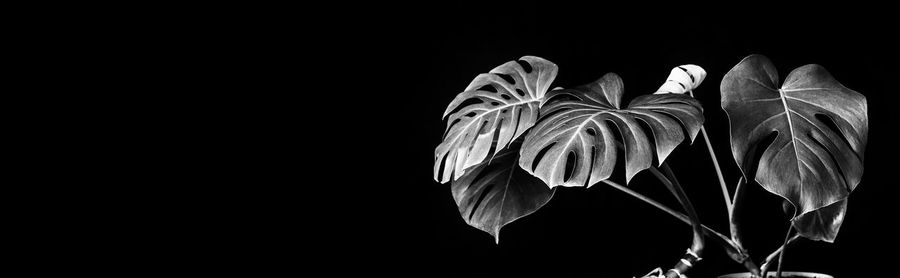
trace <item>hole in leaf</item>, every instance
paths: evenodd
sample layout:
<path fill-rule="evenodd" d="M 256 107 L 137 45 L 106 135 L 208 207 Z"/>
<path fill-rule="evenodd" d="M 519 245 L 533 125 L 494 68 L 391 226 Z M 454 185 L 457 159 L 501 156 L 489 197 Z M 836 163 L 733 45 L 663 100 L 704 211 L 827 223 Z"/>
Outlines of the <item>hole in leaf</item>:
<path fill-rule="evenodd" d="M 449 125 L 445 131 L 444 136 L 443 134 L 442 138 L 446 138 L 446 137 L 450 130 L 452 130 L 453 126 L 460 122 L 462 120 L 459 118 L 457 118 Z"/>
<path fill-rule="evenodd" d="M 597 137 L 595 136 L 597 135 L 595 129 L 591 127 L 588 128 L 584 131 L 589 135 L 593 137 Z"/>
<path fill-rule="evenodd" d="M 681 66 L 678 66 L 678 68 L 685 72 L 690 78 L 692 83 L 692 84 L 696 82 L 694 78 L 690 73 L 689 71 L 688 73 L 688 70 Z"/>
<path fill-rule="evenodd" d="M 593 146 L 591 146 L 590 157 L 586 158 L 590 161 L 589 167 L 587 168 L 588 170 L 585 181 L 583 186 L 586 187 L 588 186 L 591 178 L 591 176 L 593 169 L 594 159 L 596 148 Z"/>
<path fill-rule="evenodd" d="M 577 156 L 575 152 L 573 151 L 569 151 L 571 152 L 568 152 L 566 161 L 563 181 L 566 182 L 572 177 L 576 168 L 577 164 Z"/>
<path fill-rule="evenodd" d="M 491 190 L 494 186 L 494 184 L 490 184 L 485 187 L 479 196 L 474 205 L 471 209 L 468 218 L 470 222 L 476 211 L 485 198 L 490 192 Z"/>
<path fill-rule="evenodd" d="M 506 100 L 510 100 L 511 98 L 512 97 L 506 94 L 501 94 L 501 97 Z"/>
<path fill-rule="evenodd" d="M 510 84 L 515 85 L 515 79 L 511 76 L 507 74 L 496 73 L 497 76 L 501 77 L 505 81 Z"/>
<path fill-rule="evenodd" d="M 477 98 L 469 98 L 471 99 L 467 99 L 458 105 L 451 111 L 446 115 L 452 115 L 456 113 L 460 110 L 466 107 L 473 105 L 484 103 L 485 102 L 481 99 Z"/>
<path fill-rule="evenodd" d="M 488 132 L 490 130 L 491 126 L 487 125 L 489 124 L 489 121 L 484 121 L 479 129 L 478 134 L 484 134 Z M 476 141 L 473 141 L 473 145 L 474 143 Z"/>
<path fill-rule="evenodd" d="M 494 93 L 497 93 L 497 88 L 490 84 L 483 86 L 476 90 L 482 91 L 486 91 Z"/>
<path fill-rule="evenodd" d="M 476 115 L 476 112 L 471 112 L 464 115 L 466 117 L 472 117 Z"/>
<path fill-rule="evenodd" d="M 837 135 L 837 137 L 841 138 L 842 142 L 852 150 L 853 150 L 853 146 L 844 135 L 831 117 L 827 115 L 823 114 L 815 114 L 815 118 L 822 123 L 827 126 L 827 128 L 833 132 Z M 854 155 L 862 161 L 862 159 L 857 152 L 853 151 Z"/>
<path fill-rule="evenodd" d="M 441 160 L 438 172 L 438 180 L 441 181 L 443 180 L 443 173 L 444 175 L 446 161 L 448 157 L 448 154 L 444 154 Z"/>
<path fill-rule="evenodd" d="M 539 151 L 535 157 L 533 161 L 532 168 L 532 172 L 535 172 L 537 167 L 547 151 L 548 151 L 558 142 L 554 142 L 549 144 Z"/>
<path fill-rule="evenodd" d="M 533 69 L 531 65 L 526 61 L 522 60 L 517 60 L 517 63 L 523 68 L 526 73 L 531 73 Z"/>
<path fill-rule="evenodd" d="M 618 125 L 612 120 L 608 119 L 604 121 L 607 125 L 612 133 L 613 140 L 614 139 L 624 144 L 624 139 L 620 130 L 619 129 Z"/>
<path fill-rule="evenodd" d="M 516 117 L 516 121 L 512 123 L 514 124 L 513 136 L 518 132 L 518 126 L 521 125 L 521 117 L 524 109 L 520 109 L 518 110 L 518 114 Z"/>
<path fill-rule="evenodd" d="M 850 192 L 852 189 L 849 182 L 848 183 L 846 177 L 841 166 L 840 165 L 838 159 L 834 155 L 817 137 L 810 133 L 808 136 L 813 139 L 812 141 L 827 153 L 829 158 L 830 158 L 832 163 L 837 170 L 847 191 Z M 815 171 L 817 169 L 810 169 L 811 171 Z M 829 169 L 823 169 L 827 171 Z M 823 160 L 823 164 L 825 163 Z"/>
<path fill-rule="evenodd" d="M 516 91 L 519 96 L 523 96 L 524 97 L 526 95 L 524 91 L 520 89 L 516 88 Z"/>
<path fill-rule="evenodd" d="M 673 80 L 668 80 L 666 81 L 674 82 L 681 86 L 682 88 L 682 89 L 686 90 L 686 89 L 685 85 L 677 81 Z"/>
<path fill-rule="evenodd" d="M 493 106 L 497 106 L 501 104 L 498 102 L 491 102 L 492 107 Z"/>
<path fill-rule="evenodd" d="M 502 118 L 496 123 L 492 141 L 488 151 L 488 155 L 492 155 L 496 153 L 497 149 L 496 150 L 499 139 L 499 137 L 501 133 L 501 129 L 502 125 L 504 119 Z"/>

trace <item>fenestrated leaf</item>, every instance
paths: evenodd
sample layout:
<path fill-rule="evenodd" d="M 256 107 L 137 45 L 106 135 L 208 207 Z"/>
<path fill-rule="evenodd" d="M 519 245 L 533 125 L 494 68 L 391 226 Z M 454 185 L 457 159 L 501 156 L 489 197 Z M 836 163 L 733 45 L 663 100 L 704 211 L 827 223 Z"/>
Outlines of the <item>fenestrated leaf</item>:
<path fill-rule="evenodd" d="M 499 231 L 505 225 L 519 218 L 526 216 L 539 209 L 550 200 L 555 190 L 549 188 L 538 179 L 529 174 L 516 165 L 522 140 L 518 140 L 506 149 L 499 152 L 490 162 L 485 162 L 473 168 L 460 178 L 451 183 L 452 194 L 459 208 L 460 213 L 464 220 L 470 225 L 494 236 L 497 243 L 499 243 Z"/>
<path fill-rule="evenodd" d="M 458 178 L 466 173 L 466 169 L 477 165 L 504 148 L 536 123 L 538 116 L 540 103 L 557 73 L 557 65 L 538 57 L 526 56 L 516 61 L 511 61 L 495 68 L 488 73 L 478 75 L 465 90 L 456 97 L 447 108 L 443 117 L 449 116 L 447 130 L 442 142 L 435 150 L 434 171 L 434 179 L 442 183 L 449 181 L 451 176 Z"/>
<path fill-rule="evenodd" d="M 520 167 L 544 181 L 548 186 L 590 186 L 609 177 L 614 169 L 617 152 L 616 139 L 611 128 L 617 128 L 625 147 L 626 171 L 626 182 L 639 172 L 650 167 L 653 157 L 653 147 L 638 121 L 644 121 L 652 131 L 655 140 L 657 159 L 661 163 L 684 138 L 682 126 L 687 130 L 692 141 L 703 122 L 702 109 L 698 101 L 688 96 L 679 94 L 663 94 L 643 95 L 636 98 L 624 109 L 620 108 L 620 100 L 623 93 L 623 83 L 620 77 L 613 73 L 608 73 L 597 81 L 572 89 L 555 90 L 548 93 L 546 102 L 541 109 L 541 119 L 526 137 L 521 153 Z M 566 173 L 566 169 L 572 169 L 570 173 Z"/>
<path fill-rule="evenodd" d="M 820 65 L 807 65 L 796 69 L 789 74 L 783 85 L 779 87 L 778 75 L 771 61 L 760 55 L 752 55 L 747 57 L 726 74 L 721 84 L 722 104 L 730 119 L 732 152 L 745 177 L 753 174 L 757 182 L 767 190 L 788 200 L 796 208 L 792 224 L 803 236 L 813 239 L 832 241 L 839 228 L 846 204 L 832 205 L 844 201 L 857 185 L 863 173 L 863 156 L 868 132 L 867 104 L 864 96 L 843 86 Z M 773 142 L 767 146 L 759 145 L 772 133 L 777 134 Z M 754 150 L 765 148 L 757 162 L 753 157 Z"/>

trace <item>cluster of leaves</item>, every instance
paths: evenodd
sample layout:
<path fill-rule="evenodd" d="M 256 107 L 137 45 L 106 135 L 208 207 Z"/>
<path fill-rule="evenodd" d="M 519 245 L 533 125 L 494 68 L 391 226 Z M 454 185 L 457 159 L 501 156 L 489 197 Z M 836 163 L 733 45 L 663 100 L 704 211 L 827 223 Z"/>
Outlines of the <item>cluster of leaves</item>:
<path fill-rule="evenodd" d="M 558 70 L 556 65 L 540 57 L 527 56 L 508 62 L 476 77 L 450 104 L 444 114 L 448 123 L 442 142 L 435 150 L 434 179 L 442 183 L 451 182 L 452 193 L 463 219 L 470 225 L 491 234 L 499 243 L 499 231 L 504 225 L 536 211 L 551 199 L 556 186 L 590 186 L 610 178 L 619 151 L 624 150 L 626 182 L 639 172 L 650 167 L 654 158 L 660 164 L 686 138 L 694 139 L 703 123 L 702 106 L 689 95 L 658 93 L 638 96 L 622 108 L 623 82 L 617 74 L 609 73 L 594 82 L 570 89 L 549 90 Z M 794 70 L 779 88 L 778 76 L 771 62 L 761 55 L 750 55 L 728 72 L 721 82 L 722 107 L 729 115 L 732 153 L 746 180 L 752 176 L 761 187 L 783 198 L 793 206 L 793 225 L 803 237 L 833 242 L 845 214 L 848 196 L 860 181 L 868 126 L 865 96 L 843 86 L 820 65 L 807 65 Z M 666 83 L 663 87 L 682 91 L 698 86 L 702 78 L 679 66 L 691 81 Z"/>
<path fill-rule="evenodd" d="M 469 86 L 452 101 L 445 113 L 448 123 L 443 142 L 435 149 L 434 178 L 441 182 L 452 181 L 452 193 L 461 214 L 468 224 L 491 234 L 499 243 L 499 231 L 502 226 L 535 211 L 548 202 L 557 186 L 590 186 L 611 177 L 620 143 L 624 145 L 627 181 L 639 172 L 650 167 L 654 156 L 651 140 L 638 121 L 642 121 L 652 132 L 657 160 L 661 163 L 685 137 L 694 138 L 703 122 L 701 104 L 694 99 L 682 94 L 659 94 L 643 95 L 632 100 L 627 107 L 622 107 L 623 83 L 618 75 L 610 72 L 594 82 L 571 89 L 548 90 L 557 73 L 557 65 L 541 58 L 528 56 L 504 64 L 484 74 L 478 75 Z"/>

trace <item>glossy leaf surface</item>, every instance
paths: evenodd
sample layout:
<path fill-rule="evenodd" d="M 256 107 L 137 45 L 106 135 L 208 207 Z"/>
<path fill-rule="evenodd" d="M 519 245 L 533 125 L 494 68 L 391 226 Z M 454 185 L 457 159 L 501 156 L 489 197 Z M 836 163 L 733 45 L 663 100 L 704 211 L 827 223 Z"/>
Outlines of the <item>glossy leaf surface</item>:
<path fill-rule="evenodd" d="M 483 162 L 501 150 L 535 124 L 538 117 L 540 103 L 557 73 L 557 66 L 541 57 L 525 56 L 516 61 L 510 61 L 493 69 L 488 73 L 480 74 L 453 100 L 444 113 L 448 123 L 442 143 L 435 149 L 434 164 L 434 179 L 442 183 L 450 181 L 451 177 L 459 178 L 470 168 Z"/>
<path fill-rule="evenodd" d="M 518 165 L 519 149 L 522 140 L 518 140 L 508 148 L 502 151 L 491 160 L 472 168 L 467 174 L 452 182 L 451 190 L 463 219 L 470 225 L 494 236 L 495 240 L 499 244 L 499 231 L 505 225 L 538 210 L 550 200 L 555 190 L 549 188 L 540 180 L 521 169 Z"/>
<path fill-rule="evenodd" d="M 865 96 L 843 86 L 820 65 L 807 65 L 790 72 L 782 85 L 772 62 L 762 55 L 752 55 L 747 57 L 726 74 L 721 83 L 722 107 L 729 115 L 732 152 L 745 177 L 753 177 L 765 189 L 786 199 L 796 208 L 793 223 L 802 236 L 816 240 L 833 241 L 841 224 L 846 207 L 845 200 L 858 184 L 863 174 L 863 159 L 868 130 L 867 106 Z M 761 152 L 759 158 L 753 154 Z"/>
<path fill-rule="evenodd" d="M 660 164 L 685 137 L 683 129 L 687 130 L 689 138 L 694 139 L 703 121 L 702 108 L 697 100 L 682 94 L 654 94 L 638 96 L 626 107 L 622 107 L 623 80 L 615 73 L 608 73 L 597 81 L 572 89 L 555 90 L 548 93 L 541 109 L 541 119 L 526 137 L 521 153 L 520 167 L 543 180 L 548 186 L 590 186 L 611 176 L 617 157 L 617 140 L 622 140 L 625 148 L 626 181 L 630 181 L 635 174 L 650 167 L 655 152 Z M 649 136 L 653 136 L 655 147 L 650 142 Z M 648 127 L 650 135 L 643 129 L 644 124 Z"/>

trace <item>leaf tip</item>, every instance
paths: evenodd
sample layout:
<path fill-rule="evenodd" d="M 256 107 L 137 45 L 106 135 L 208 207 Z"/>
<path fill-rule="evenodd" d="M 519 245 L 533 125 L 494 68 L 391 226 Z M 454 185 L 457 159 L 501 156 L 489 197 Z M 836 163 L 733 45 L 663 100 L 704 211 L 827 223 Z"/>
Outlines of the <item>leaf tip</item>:
<path fill-rule="evenodd" d="M 636 173 L 631 171 L 627 171 L 626 176 L 626 185 L 628 185 L 629 184 L 631 179 L 636 175 Z"/>

